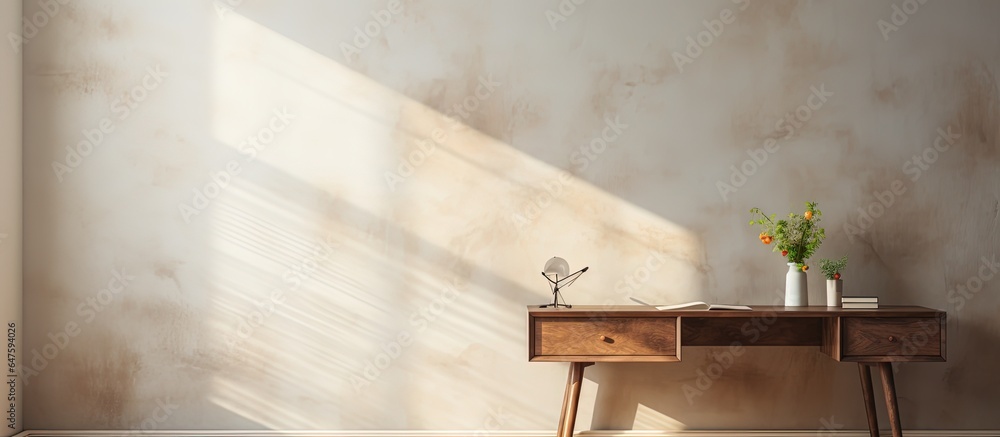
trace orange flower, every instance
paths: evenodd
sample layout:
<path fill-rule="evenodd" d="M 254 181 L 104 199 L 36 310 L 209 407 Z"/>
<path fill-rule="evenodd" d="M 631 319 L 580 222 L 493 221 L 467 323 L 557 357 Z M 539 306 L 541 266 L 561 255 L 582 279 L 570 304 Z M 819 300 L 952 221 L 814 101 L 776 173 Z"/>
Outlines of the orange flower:
<path fill-rule="evenodd" d="M 806 211 L 804 214 L 804 218 L 807 220 L 811 220 L 812 216 L 813 218 L 813 213 L 810 211 Z"/>
<path fill-rule="evenodd" d="M 803 265 L 801 269 L 802 269 L 803 272 L 807 271 L 809 267 L 808 265 Z"/>

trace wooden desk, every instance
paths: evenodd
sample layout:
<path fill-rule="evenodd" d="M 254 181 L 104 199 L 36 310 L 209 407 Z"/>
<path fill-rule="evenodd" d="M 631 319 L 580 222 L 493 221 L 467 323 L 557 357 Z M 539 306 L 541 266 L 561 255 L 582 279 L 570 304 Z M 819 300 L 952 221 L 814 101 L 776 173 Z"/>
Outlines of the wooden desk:
<path fill-rule="evenodd" d="M 858 362 L 863 396 L 871 436 L 879 435 L 870 367 L 879 369 L 893 437 L 902 437 L 891 362 L 946 361 L 946 312 L 914 306 L 884 306 L 876 310 L 845 309 L 834 307 L 817 307 L 752 306 L 753 311 L 715 311 L 695 310 L 661 311 L 645 306 L 575 306 L 571 309 L 528 307 L 528 361 L 571 362 L 558 429 L 558 437 L 570 437 L 573 433 L 584 368 L 597 362 L 676 362 L 681 360 L 683 346 L 814 346 L 837 361 Z"/>

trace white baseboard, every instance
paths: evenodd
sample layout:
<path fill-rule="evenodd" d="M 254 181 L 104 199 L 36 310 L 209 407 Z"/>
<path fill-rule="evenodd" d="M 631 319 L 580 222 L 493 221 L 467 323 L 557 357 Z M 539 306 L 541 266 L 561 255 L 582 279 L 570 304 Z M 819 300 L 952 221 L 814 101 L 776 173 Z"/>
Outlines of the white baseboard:
<path fill-rule="evenodd" d="M 143 431 L 115 430 L 96 431 L 56 430 L 51 431 L 39 430 L 22 432 L 13 437 L 62 437 L 77 436 L 108 437 L 137 436 L 192 437 L 442 437 L 553 437 L 556 431 L 364 431 L 284 431 L 270 430 L 248 431 L 212 430 L 180 430 L 176 431 L 158 430 Z M 869 437 L 868 430 L 723 430 L 718 431 L 698 430 L 653 431 L 634 431 L 630 430 L 614 431 L 582 431 L 575 434 L 580 437 L 768 437 L 823 437 L 827 436 L 846 437 Z M 904 432 L 907 437 L 1000 437 L 1000 430 L 915 430 Z M 891 435 L 890 430 L 882 430 L 881 435 Z"/>

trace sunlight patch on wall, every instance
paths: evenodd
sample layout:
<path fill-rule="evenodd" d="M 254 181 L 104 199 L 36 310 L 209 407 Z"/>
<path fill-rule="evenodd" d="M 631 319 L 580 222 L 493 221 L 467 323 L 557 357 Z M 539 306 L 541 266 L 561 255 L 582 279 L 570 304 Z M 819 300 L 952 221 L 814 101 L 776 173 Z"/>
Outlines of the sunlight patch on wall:
<path fill-rule="evenodd" d="M 629 304 L 627 296 L 654 293 L 656 289 L 696 295 L 703 286 L 699 238 L 682 228 L 475 129 L 479 117 L 502 117 L 503 84 L 486 86 L 478 76 L 455 87 L 470 90 L 461 99 L 481 112 L 464 116 L 431 108 L 234 13 L 218 26 L 214 50 L 213 134 L 220 146 L 220 171 L 228 171 L 230 180 L 202 215 L 211 236 L 214 321 L 227 363 L 212 388 L 212 402 L 271 428 L 293 429 L 398 427 L 476 429 L 490 411 L 501 407 L 523 424 L 549 425 L 552 416 L 516 394 L 539 390 L 539 381 L 522 375 L 539 374 L 557 407 L 565 370 L 527 366 L 524 333 L 525 305 L 549 301 L 549 289 L 538 271 L 549 256 L 563 255 L 577 268 L 589 265 L 593 268 L 566 296 L 574 304 Z M 263 405 L 296 405 L 295 412 Z M 470 391 L 490 394 L 470 397 Z"/>
<path fill-rule="evenodd" d="M 643 404 L 639 403 L 637 407 L 633 429 L 656 429 L 660 430 L 675 429 L 684 429 L 685 427 L 683 423 L 676 420 Z"/>

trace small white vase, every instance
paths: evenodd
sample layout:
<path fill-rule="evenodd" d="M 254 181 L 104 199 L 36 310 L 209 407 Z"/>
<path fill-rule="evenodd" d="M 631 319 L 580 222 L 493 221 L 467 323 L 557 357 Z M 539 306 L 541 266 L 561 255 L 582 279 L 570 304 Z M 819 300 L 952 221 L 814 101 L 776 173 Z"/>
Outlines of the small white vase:
<path fill-rule="evenodd" d="M 801 306 L 808 306 L 807 277 L 805 272 L 795 263 L 788 263 L 789 269 L 786 275 L 785 306 L 790 306 L 794 307 Z"/>
<path fill-rule="evenodd" d="M 828 279 L 827 282 L 827 295 L 826 293 L 827 306 L 832 307 L 840 307 L 842 301 L 843 283 L 841 279 Z"/>

